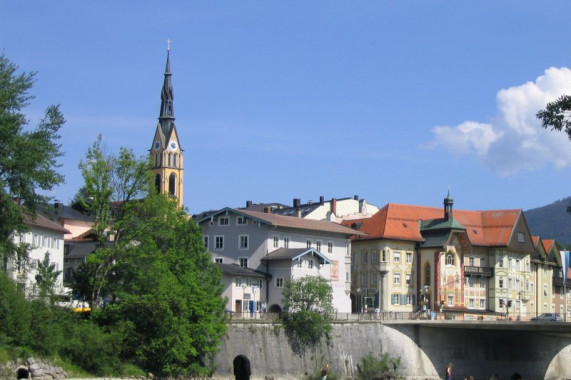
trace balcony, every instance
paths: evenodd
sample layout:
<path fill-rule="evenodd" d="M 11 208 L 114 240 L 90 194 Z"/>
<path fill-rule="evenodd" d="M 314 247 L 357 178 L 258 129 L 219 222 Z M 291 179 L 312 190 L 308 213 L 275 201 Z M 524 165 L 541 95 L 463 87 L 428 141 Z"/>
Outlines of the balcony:
<path fill-rule="evenodd" d="M 390 268 L 389 267 L 389 263 L 387 262 L 380 262 L 379 265 L 379 272 L 384 275 L 384 274 L 388 273 Z"/>
<path fill-rule="evenodd" d="M 465 266 L 464 269 L 465 275 L 473 276 L 475 275 L 487 277 L 493 277 L 494 273 L 494 268 L 490 267 Z"/>

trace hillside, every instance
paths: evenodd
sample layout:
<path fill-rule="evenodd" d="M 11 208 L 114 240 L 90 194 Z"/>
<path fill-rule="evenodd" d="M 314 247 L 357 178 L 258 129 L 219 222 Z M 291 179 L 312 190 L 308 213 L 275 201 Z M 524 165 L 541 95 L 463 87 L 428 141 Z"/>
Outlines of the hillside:
<path fill-rule="evenodd" d="M 538 235 L 542 238 L 547 239 L 554 239 L 564 246 L 571 243 L 571 214 L 567 213 L 567 207 L 571 201 L 571 197 L 569 197 L 545 206 L 529 210 L 523 212 L 528 223 L 532 235 Z"/>

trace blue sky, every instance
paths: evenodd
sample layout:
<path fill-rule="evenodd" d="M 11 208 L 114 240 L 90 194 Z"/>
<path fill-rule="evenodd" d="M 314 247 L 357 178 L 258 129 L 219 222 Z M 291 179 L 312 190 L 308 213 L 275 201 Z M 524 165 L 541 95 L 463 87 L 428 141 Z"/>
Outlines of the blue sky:
<path fill-rule="evenodd" d="M 26 111 L 33 126 L 49 104 L 59 104 L 67 122 L 61 131 L 65 156 L 60 163 L 67 182 L 51 195 L 67 203 L 83 183 L 77 165 L 100 132 L 112 152 L 124 146 L 143 156 L 150 149 L 158 115 L 166 54 L 166 40 L 170 38 L 176 123 L 184 154 L 185 180 L 184 204 L 193 212 L 244 205 L 246 201 L 291 203 L 294 197 L 307 201 L 357 195 L 380 207 L 389 202 L 440 207 L 449 187 L 457 208 L 478 210 L 539 207 L 571 195 L 571 144 L 564 134 L 542 130 L 534 115 L 545 103 L 571 91 L 571 53 L 567 41 L 571 3 L 567 1 L 217 1 L 0 1 L 0 50 L 24 71 L 37 71 L 36 98 Z"/>

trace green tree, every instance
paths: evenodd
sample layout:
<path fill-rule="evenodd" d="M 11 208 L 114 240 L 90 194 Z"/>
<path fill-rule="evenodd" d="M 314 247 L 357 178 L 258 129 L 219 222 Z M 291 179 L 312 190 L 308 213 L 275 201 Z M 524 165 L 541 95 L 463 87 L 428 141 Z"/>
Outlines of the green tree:
<path fill-rule="evenodd" d="M 287 281 L 284 288 L 283 298 L 284 308 L 283 321 L 286 332 L 294 348 L 302 349 L 315 347 L 320 340 L 324 337 L 328 338 L 331 331 L 334 312 L 332 301 L 332 287 L 325 278 L 317 276 L 307 276 L 302 278 Z"/>
<path fill-rule="evenodd" d="M 537 112 L 536 116 L 541 122 L 543 128 L 551 128 L 551 129 L 565 132 L 571 141 L 571 96 L 567 95 L 562 95 L 555 101 L 551 102 L 546 105 L 546 108 Z"/>
<path fill-rule="evenodd" d="M 49 252 L 46 252 L 44 258 L 38 265 L 37 269 L 37 273 L 35 277 L 37 287 L 39 291 L 39 295 L 42 300 L 48 298 L 51 303 L 55 290 L 55 285 L 58 277 L 62 272 L 57 270 L 55 264 L 50 261 L 50 257 Z"/>
<path fill-rule="evenodd" d="M 225 301 L 222 297 L 221 272 L 213 262 L 202 241 L 201 232 L 196 223 L 177 207 L 176 201 L 161 194 L 150 194 L 146 199 L 136 203 L 130 214 L 119 223 L 130 226 L 124 229 L 122 253 L 114 269 L 115 274 L 117 302 L 98 313 L 101 322 L 125 331 L 122 356 L 124 361 L 131 362 L 157 375 L 173 377 L 192 375 L 210 375 L 213 370 L 213 359 L 225 330 L 226 317 L 224 310 Z"/>
<path fill-rule="evenodd" d="M 49 106 L 43 118 L 35 129 L 26 128 L 28 123 L 23 111 L 33 97 L 28 93 L 34 83 L 35 73 L 17 73 L 17 66 L 0 53 L 0 221 L 0 260 L 5 270 L 8 257 L 14 253 L 15 248 L 10 237 L 12 233 L 26 230 L 26 217 L 34 217 L 38 203 L 47 199 L 38 192 L 42 190 L 49 191 L 55 186 L 63 182 L 64 177 L 55 170 L 60 166 L 57 161 L 61 155 L 58 131 L 65 121 L 57 106 Z"/>
<path fill-rule="evenodd" d="M 551 128 L 551 130 L 563 131 L 567 134 L 569 139 L 571 140 L 571 96 L 567 95 L 562 95 L 555 101 L 551 102 L 546 105 L 546 108 L 537 112 L 536 116 L 541 122 L 543 128 Z M 571 202 L 567 207 L 567 212 L 571 214 Z"/>
<path fill-rule="evenodd" d="M 81 161 L 79 165 L 84 181 L 84 185 L 77 193 L 74 201 L 80 208 L 89 212 L 94 216 L 95 220 L 93 228 L 98 244 L 96 251 L 87 257 L 86 267 L 76 273 L 74 290 L 79 291 L 85 296 L 93 307 L 97 307 L 100 294 L 112 292 L 109 279 L 113 274 L 113 269 L 121 250 L 123 238 L 123 226 L 129 226 L 122 221 L 129 218 L 128 214 L 133 205 L 133 201 L 146 197 L 150 184 L 149 161 L 145 158 L 136 158 L 132 151 L 121 147 L 118 157 L 108 152 L 100 134 L 97 139 L 87 152 L 86 159 Z M 113 244 L 106 244 L 109 235 L 113 236 Z"/>

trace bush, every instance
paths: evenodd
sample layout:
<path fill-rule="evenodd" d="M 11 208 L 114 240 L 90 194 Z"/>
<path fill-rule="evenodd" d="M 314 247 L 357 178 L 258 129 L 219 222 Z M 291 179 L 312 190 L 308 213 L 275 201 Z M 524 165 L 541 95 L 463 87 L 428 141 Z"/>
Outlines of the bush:
<path fill-rule="evenodd" d="M 374 357 L 371 353 L 362 359 L 361 363 L 357 365 L 358 371 L 357 376 L 359 380 L 386 379 L 395 379 L 398 375 L 397 370 L 400 364 L 400 358 L 392 357 L 387 353 L 383 353 L 380 358 Z"/>

